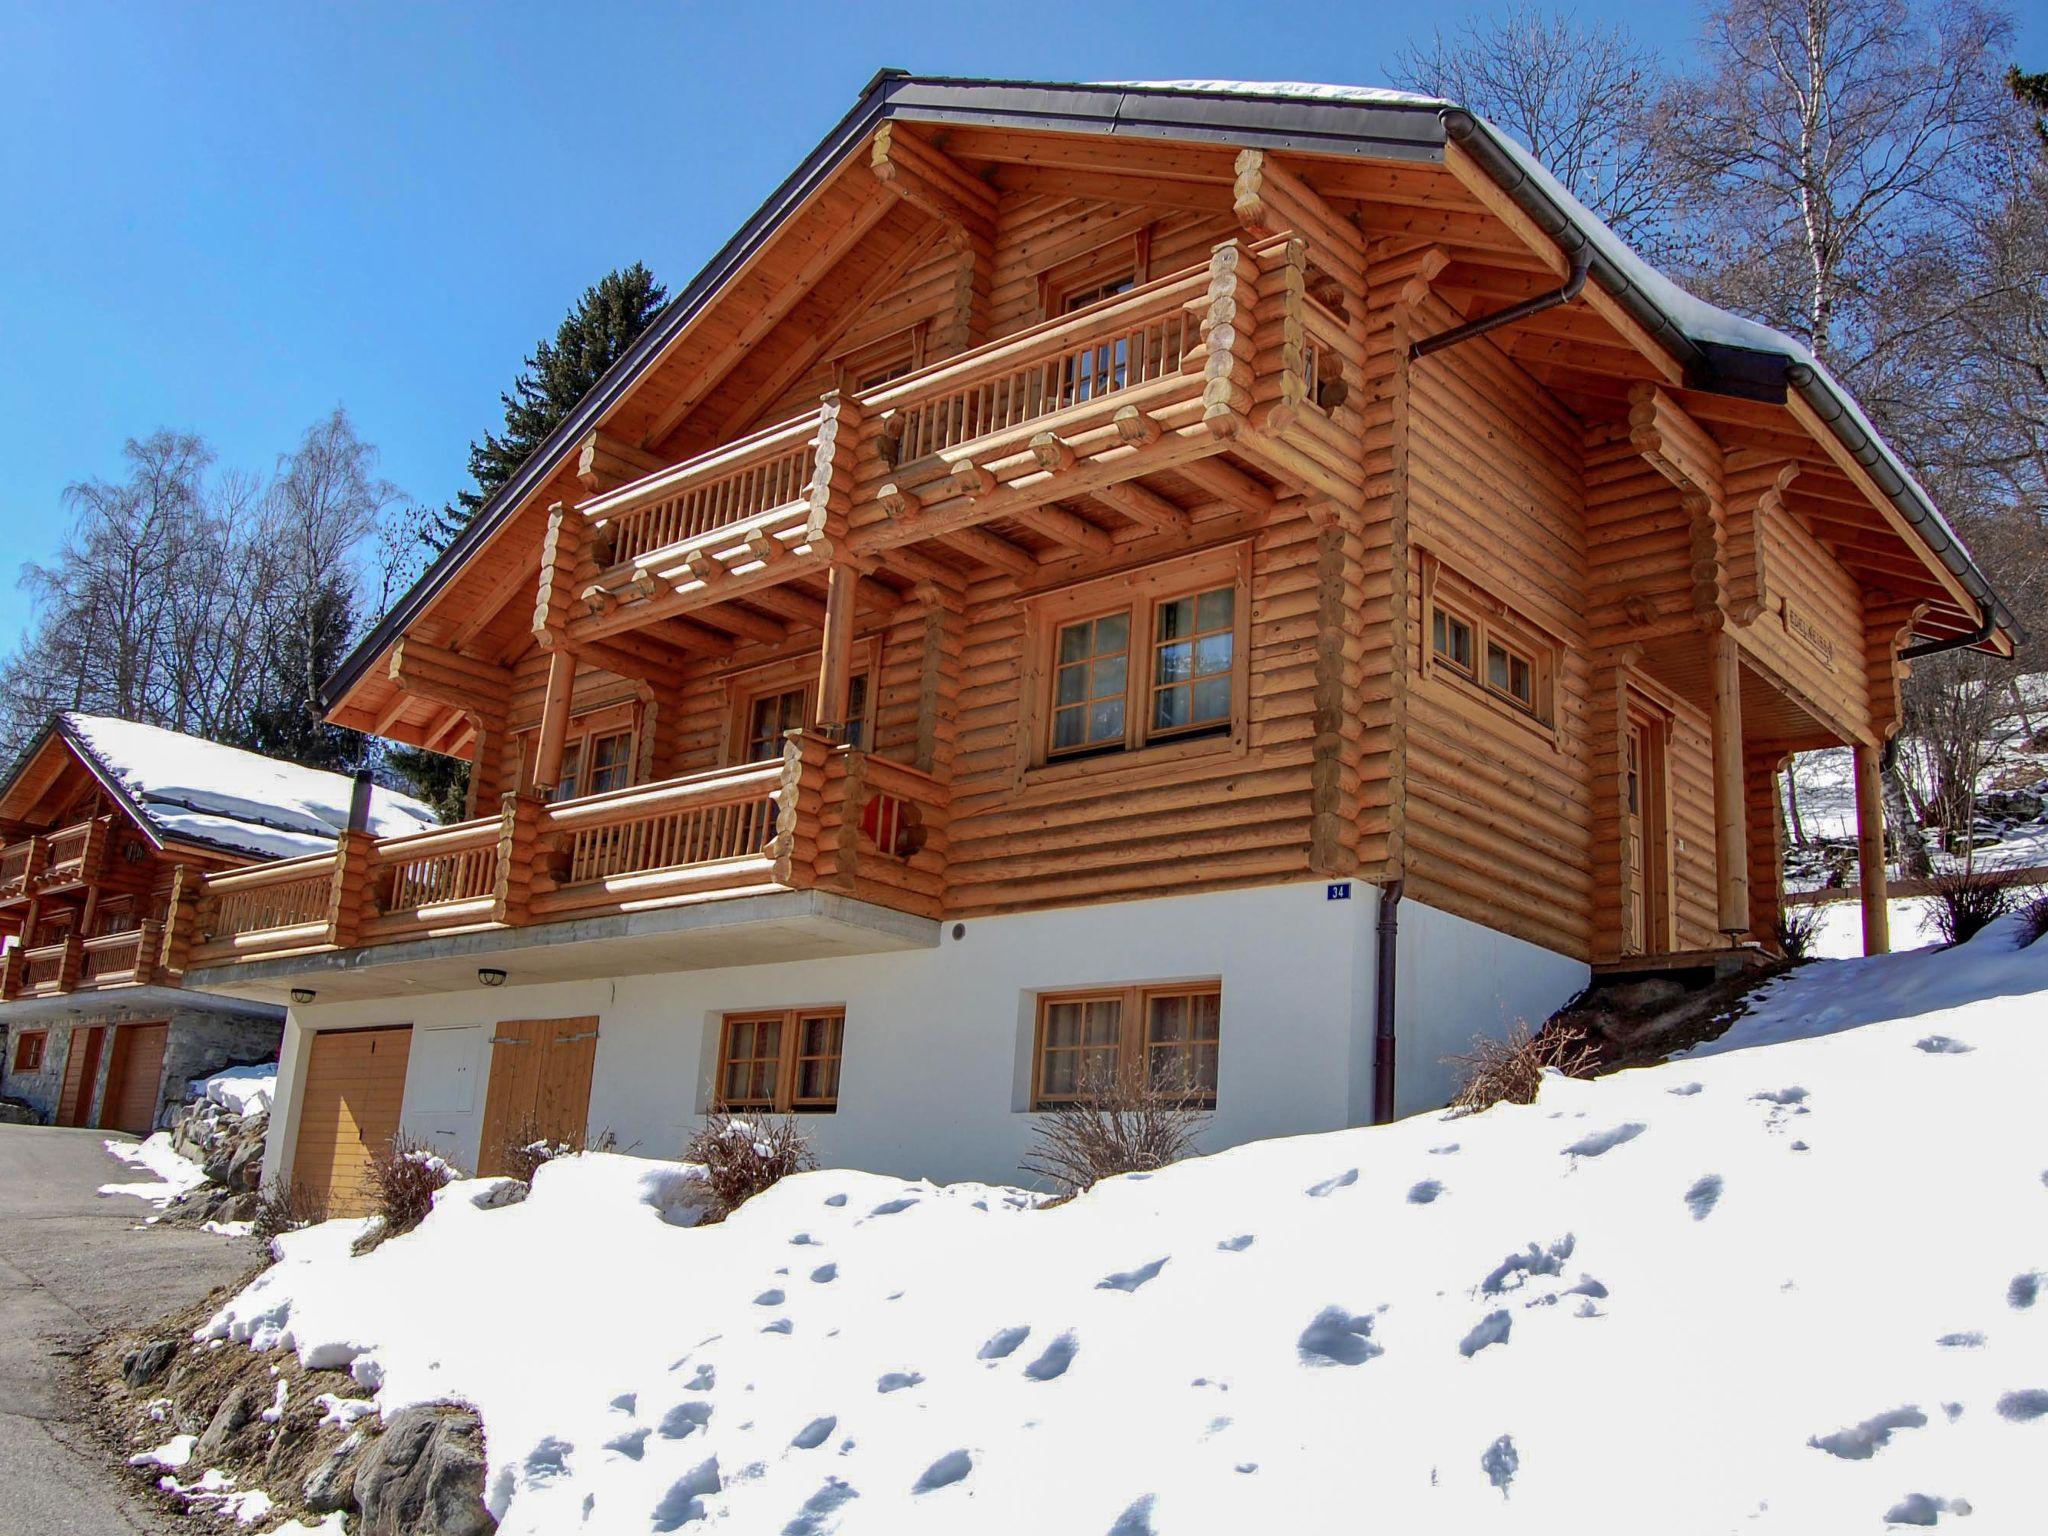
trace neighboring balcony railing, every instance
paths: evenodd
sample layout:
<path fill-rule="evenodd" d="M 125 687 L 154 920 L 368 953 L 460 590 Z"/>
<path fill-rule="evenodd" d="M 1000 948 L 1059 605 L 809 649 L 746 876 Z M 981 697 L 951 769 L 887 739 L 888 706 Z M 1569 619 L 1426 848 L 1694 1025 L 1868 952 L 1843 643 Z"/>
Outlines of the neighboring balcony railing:
<path fill-rule="evenodd" d="M 31 948 L 13 947 L 0 960 L 0 1000 L 56 995 L 72 990 L 78 979 L 82 954 L 80 940 L 73 936 L 57 942 Z"/>
<path fill-rule="evenodd" d="M 509 927 L 789 889 L 830 889 L 907 911 L 936 916 L 942 891 L 947 793 L 937 781 L 913 768 L 801 731 L 789 733 L 783 757 L 552 804 L 508 796 L 498 816 L 380 842 L 361 833 L 345 837 L 334 855 L 252 868 L 206 878 L 189 965 L 382 944 L 406 938 Z"/>
<path fill-rule="evenodd" d="M 163 930 L 161 922 L 149 918 L 130 930 L 95 937 L 81 942 L 81 964 L 78 985 L 80 989 L 125 985 L 147 985 L 154 979 L 160 958 Z"/>
<path fill-rule="evenodd" d="M 45 889 L 90 883 L 101 873 L 112 832 L 112 817 L 104 816 L 52 831 L 0 848 L 0 900 L 17 899 Z"/>

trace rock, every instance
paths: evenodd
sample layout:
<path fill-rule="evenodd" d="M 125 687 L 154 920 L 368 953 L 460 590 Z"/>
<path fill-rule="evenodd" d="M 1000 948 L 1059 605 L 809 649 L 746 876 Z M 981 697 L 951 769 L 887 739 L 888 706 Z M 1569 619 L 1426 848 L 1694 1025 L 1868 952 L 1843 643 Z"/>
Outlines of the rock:
<path fill-rule="evenodd" d="M 209 1219 L 224 1223 L 254 1220 L 260 1205 L 260 1196 L 253 1188 L 229 1196 L 222 1201 Z"/>
<path fill-rule="evenodd" d="M 154 1381 L 167 1370 L 176 1353 L 176 1342 L 165 1338 L 148 1342 L 124 1356 L 122 1372 L 123 1380 L 131 1390 L 138 1390 Z"/>
<path fill-rule="evenodd" d="M 473 1411 L 446 1405 L 407 1408 L 392 1418 L 356 1464 L 353 1494 L 361 1517 L 353 1526 L 355 1536 L 489 1536 L 497 1524 L 482 1502 L 485 1474 L 482 1426 Z"/>
<path fill-rule="evenodd" d="M 369 1436 L 359 1427 L 352 1430 L 305 1479 L 302 1486 L 302 1498 L 307 1510 L 316 1515 L 355 1510 L 357 1504 L 356 1493 L 357 1472 L 360 1455 Z"/>
<path fill-rule="evenodd" d="M 220 1404 L 193 1449 L 193 1467 L 204 1468 L 221 1461 L 228 1444 L 255 1416 L 257 1409 L 247 1385 L 236 1385 Z"/>
<path fill-rule="evenodd" d="M 236 1145 L 222 1181 L 232 1190 L 243 1192 L 254 1191 L 260 1183 L 265 1147 L 264 1141 L 260 1138 L 245 1139 Z"/>
<path fill-rule="evenodd" d="M 0 1099 L 0 1124 L 36 1125 L 41 1123 L 39 1114 L 29 1105 L 17 1099 Z"/>
<path fill-rule="evenodd" d="M 224 1186 L 228 1184 L 233 1151 L 232 1145 L 223 1145 L 207 1154 L 203 1163 L 203 1172 L 210 1183 Z"/>

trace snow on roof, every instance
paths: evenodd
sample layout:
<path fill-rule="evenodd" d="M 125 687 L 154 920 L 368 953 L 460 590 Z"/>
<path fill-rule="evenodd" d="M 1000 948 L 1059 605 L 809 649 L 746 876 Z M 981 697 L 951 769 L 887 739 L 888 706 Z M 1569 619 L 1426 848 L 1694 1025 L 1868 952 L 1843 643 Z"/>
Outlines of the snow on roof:
<path fill-rule="evenodd" d="M 68 737 L 120 785 L 159 834 L 266 857 L 284 858 L 326 852 L 346 827 L 354 785 L 350 776 L 293 764 L 153 726 L 108 717 L 67 712 L 61 717 Z M 433 811 L 412 797 L 379 787 L 372 797 L 370 830 L 382 838 L 437 826 Z"/>
<path fill-rule="evenodd" d="M 1779 355 L 1815 370 L 1862 431 L 1877 444 L 1930 511 L 1943 532 L 1958 545 L 1962 543 L 1932 497 L 1907 468 L 1852 395 L 1804 343 L 1772 327 L 1728 311 L 1694 295 L 1634 251 L 1605 221 L 1588 209 L 1518 140 L 1476 113 L 1471 114 L 1483 130 L 1558 207 L 1591 244 L 1683 332 L 1695 341 Z M 1295 82 L 1162 80 L 1101 82 L 1136 89 L 1307 99 L 1385 106 L 1459 107 L 1450 100 L 1388 88 Z"/>

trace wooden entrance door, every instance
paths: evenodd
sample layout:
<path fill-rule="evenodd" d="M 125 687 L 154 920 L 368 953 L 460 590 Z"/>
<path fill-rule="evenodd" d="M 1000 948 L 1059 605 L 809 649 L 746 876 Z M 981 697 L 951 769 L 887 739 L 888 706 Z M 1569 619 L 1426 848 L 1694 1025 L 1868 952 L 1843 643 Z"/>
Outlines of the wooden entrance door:
<path fill-rule="evenodd" d="M 110 1063 L 98 1124 L 144 1137 L 152 1131 L 158 1108 L 168 1023 L 122 1025 L 115 1029 Z"/>
<path fill-rule="evenodd" d="M 540 1139 L 580 1147 L 586 1139 L 591 1084 L 599 1022 L 595 1015 L 563 1019 L 502 1021 L 494 1036 L 477 1172 L 485 1176 L 507 1171 L 509 1151 Z"/>
<path fill-rule="evenodd" d="M 103 1052 L 106 1026 L 75 1026 L 72 1031 L 58 1109 L 57 1125 L 75 1127 L 88 1125 Z"/>
<path fill-rule="evenodd" d="M 1670 950 L 1668 857 L 1666 839 L 1665 742 L 1668 734 L 1664 722 L 1648 713 L 1631 709 L 1623 745 L 1621 842 L 1622 952 L 1626 954 L 1656 953 Z"/>
<path fill-rule="evenodd" d="M 332 1216 L 362 1215 L 370 1208 L 370 1167 L 399 1131 L 411 1034 L 410 1025 L 312 1034 L 291 1172 L 292 1181 Z"/>

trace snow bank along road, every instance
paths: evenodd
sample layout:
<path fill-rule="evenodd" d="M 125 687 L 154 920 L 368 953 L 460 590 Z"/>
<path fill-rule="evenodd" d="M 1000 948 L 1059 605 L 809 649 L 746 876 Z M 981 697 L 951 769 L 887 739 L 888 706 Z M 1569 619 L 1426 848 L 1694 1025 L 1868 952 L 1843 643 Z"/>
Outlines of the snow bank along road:
<path fill-rule="evenodd" d="M 1867 1532 L 1955 1524 L 1968 1536 L 2048 1529 L 2048 1037 L 2048 941 L 2022 952 L 2007 921 L 1960 950 L 1818 964 L 1784 980 L 1709 1053 L 1591 1083 L 1552 1080 L 1535 1106 L 1250 1145 L 1041 1210 L 1022 1192 L 826 1171 L 788 1180 L 717 1228 L 677 1226 L 688 1169 L 595 1155 L 550 1163 L 518 1205 L 498 1180 L 451 1185 L 422 1229 L 357 1259 L 346 1252 L 359 1223 L 334 1223 L 286 1238 L 283 1260 L 219 1314 L 207 1333 L 351 1369 L 386 1408 L 451 1396 L 480 1406 L 488 1434 L 488 1500 L 508 1532 L 983 1533 L 1186 1536 L 1255 1531 Z"/>
<path fill-rule="evenodd" d="M 183 1229 L 134 1230 L 149 1210 L 131 1200 L 98 1196 L 97 1186 L 125 1172 L 103 1149 L 104 1131 L 0 1126 L 0 1534 L 61 1533 L 68 1536 L 111 1536 L 163 1528 L 161 1514 L 135 1497 L 130 1484 L 80 1424 L 64 1380 L 65 1351 L 105 1326 L 136 1321 L 191 1304 L 213 1287 L 245 1274 L 255 1256 L 250 1246 Z"/>

